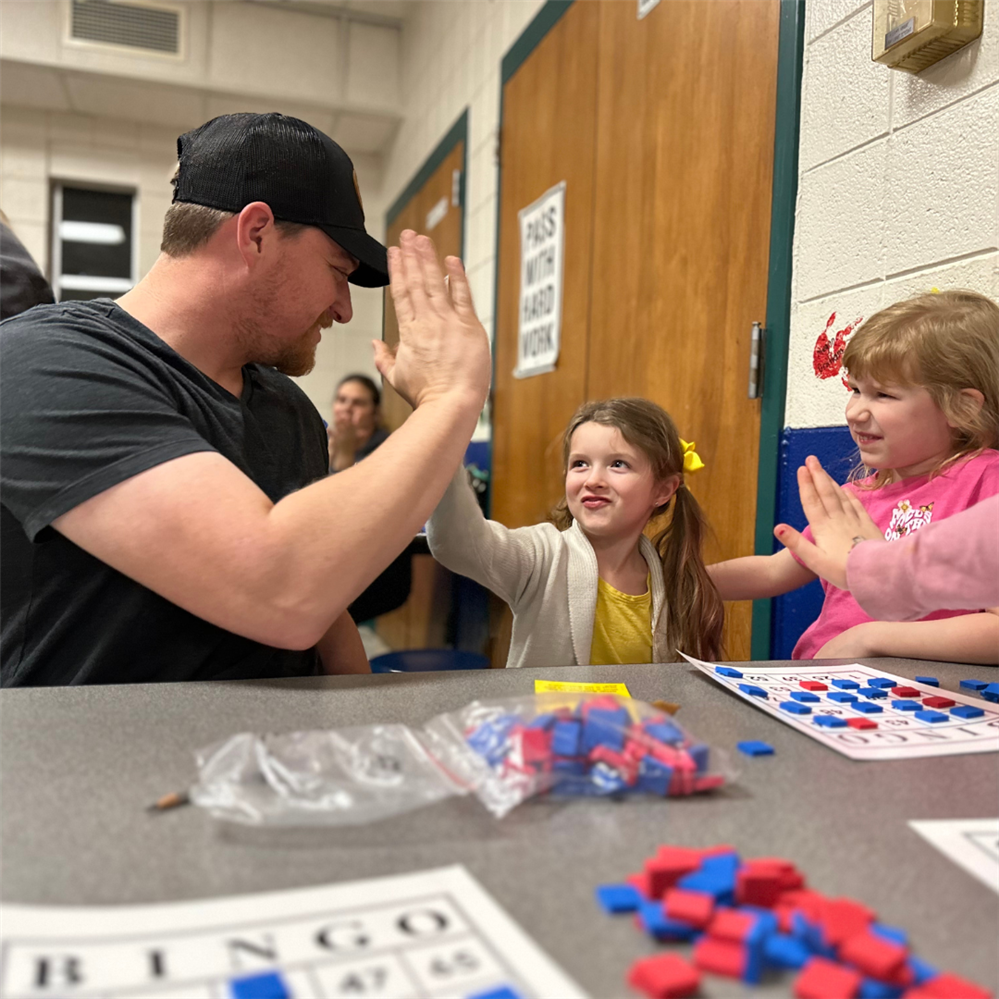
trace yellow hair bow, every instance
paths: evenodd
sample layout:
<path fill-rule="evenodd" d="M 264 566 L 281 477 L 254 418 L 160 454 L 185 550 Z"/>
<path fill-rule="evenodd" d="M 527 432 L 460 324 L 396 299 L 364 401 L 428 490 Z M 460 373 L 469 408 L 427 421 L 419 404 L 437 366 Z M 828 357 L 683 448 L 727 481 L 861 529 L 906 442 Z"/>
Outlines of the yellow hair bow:
<path fill-rule="evenodd" d="M 679 439 L 683 449 L 683 468 L 684 472 L 691 473 L 696 472 L 706 467 L 705 465 L 695 450 L 696 445 L 695 442 L 687 442 L 682 439 Z"/>

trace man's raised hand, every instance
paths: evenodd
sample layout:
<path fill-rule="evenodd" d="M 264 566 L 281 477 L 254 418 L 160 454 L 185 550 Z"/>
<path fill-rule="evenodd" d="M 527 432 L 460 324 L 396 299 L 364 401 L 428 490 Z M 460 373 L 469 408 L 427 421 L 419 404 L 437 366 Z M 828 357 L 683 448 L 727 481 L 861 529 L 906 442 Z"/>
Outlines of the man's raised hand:
<path fill-rule="evenodd" d="M 491 360 L 487 335 L 475 313 L 467 280 L 461 261 L 455 257 L 446 257 L 447 282 L 438 264 L 433 241 L 406 229 L 400 236 L 400 247 L 389 247 L 390 287 L 399 327 L 399 342 L 394 353 L 381 341 L 374 341 L 376 366 L 384 378 L 414 407 L 448 395 L 457 394 L 475 402 L 480 409 L 487 396 L 491 371 Z"/>

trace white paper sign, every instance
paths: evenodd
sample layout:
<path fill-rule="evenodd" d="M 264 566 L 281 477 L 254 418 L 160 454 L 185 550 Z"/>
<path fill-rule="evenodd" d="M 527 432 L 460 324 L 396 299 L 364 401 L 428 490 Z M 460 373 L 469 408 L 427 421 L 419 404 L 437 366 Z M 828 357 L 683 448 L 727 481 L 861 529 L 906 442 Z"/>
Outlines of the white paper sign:
<path fill-rule="evenodd" d="M 514 377 L 522 378 L 549 372 L 555 369 L 559 354 L 563 280 L 565 181 L 548 191 L 535 202 L 518 213 L 521 241 L 521 269 L 518 330 L 518 356 Z"/>

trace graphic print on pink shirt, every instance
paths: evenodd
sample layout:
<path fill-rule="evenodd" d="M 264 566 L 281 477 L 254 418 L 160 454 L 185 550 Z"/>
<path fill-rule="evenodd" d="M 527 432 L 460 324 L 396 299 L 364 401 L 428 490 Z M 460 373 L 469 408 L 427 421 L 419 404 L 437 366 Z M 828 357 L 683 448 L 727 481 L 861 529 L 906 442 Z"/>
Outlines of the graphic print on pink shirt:
<path fill-rule="evenodd" d="M 935 477 L 917 476 L 874 490 L 848 485 L 858 497 L 888 541 L 897 540 L 929 524 L 954 515 L 999 492 L 999 451 L 988 449 L 973 457 L 959 462 Z M 849 592 L 822 581 L 825 597 L 819 617 L 800 637 L 792 654 L 792 659 L 812 659 L 828 641 L 854 626 L 874 620 L 867 615 Z M 921 620 L 937 620 L 969 613 L 961 610 L 942 610 L 934 612 Z M 811 541 L 812 531 L 807 527 L 802 534 Z"/>
<path fill-rule="evenodd" d="M 893 509 L 889 525 L 884 534 L 886 541 L 897 540 L 931 523 L 934 502 L 918 507 L 914 506 L 909 499 L 904 499 Z"/>

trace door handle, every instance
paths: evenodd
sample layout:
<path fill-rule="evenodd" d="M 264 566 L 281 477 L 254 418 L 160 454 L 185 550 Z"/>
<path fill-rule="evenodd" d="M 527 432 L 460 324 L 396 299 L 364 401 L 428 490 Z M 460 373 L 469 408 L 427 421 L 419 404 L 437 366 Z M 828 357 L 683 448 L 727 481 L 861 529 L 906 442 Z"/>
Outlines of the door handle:
<path fill-rule="evenodd" d="M 764 329 L 760 322 L 754 321 L 752 325 L 748 390 L 748 399 L 758 399 L 762 393 Z"/>

